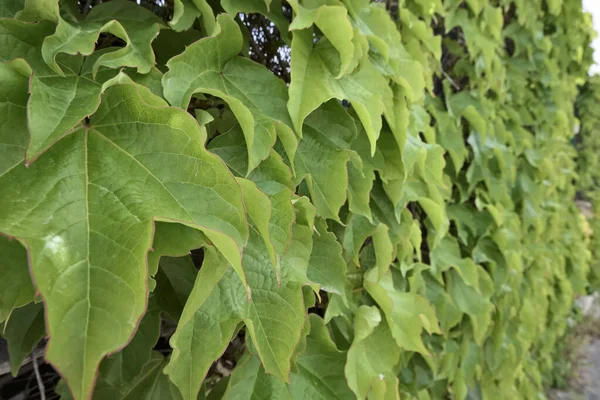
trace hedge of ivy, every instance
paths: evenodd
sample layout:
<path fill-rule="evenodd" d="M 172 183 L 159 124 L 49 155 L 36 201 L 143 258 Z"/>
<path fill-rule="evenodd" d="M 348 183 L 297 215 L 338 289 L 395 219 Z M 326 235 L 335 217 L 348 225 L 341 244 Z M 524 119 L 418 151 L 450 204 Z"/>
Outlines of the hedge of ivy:
<path fill-rule="evenodd" d="M 0 316 L 15 372 L 36 341 L 47 335 L 46 359 L 64 378 L 57 390 L 64 398 L 125 399 L 263 398 L 284 399 L 440 399 L 444 398 L 533 399 L 544 395 L 552 366 L 552 350 L 564 332 L 574 296 L 588 287 L 590 255 L 584 221 L 574 202 L 577 180 L 574 103 L 591 61 L 591 22 L 577 0 L 411 0 L 379 2 L 360 0 L 175 0 L 172 15 L 159 5 L 150 10 L 129 1 L 6 0 L 0 1 L 0 288 Z M 273 57 L 258 40 L 277 36 Z M 593 155 L 585 163 L 598 165 Z"/>
<path fill-rule="evenodd" d="M 591 205 L 591 209 L 587 210 L 589 226 L 588 233 L 591 237 L 590 248 L 592 253 L 591 264 L 590 286 L 589 290 L 600 290 L 600 265 L 599 261 L 600 241 L 600 195 L 600 156 L 600 110 L 597 105 L 600 100 L 600 75 L 595 75 L 590 77 L 582 88 L 576 102 L 576 115 L 579 120 L 579 129 L 574 139 L 575 145 L 578 151 L 577 163 L 578 183 L 579 190 L 578 194 L 582 201 Z"/>

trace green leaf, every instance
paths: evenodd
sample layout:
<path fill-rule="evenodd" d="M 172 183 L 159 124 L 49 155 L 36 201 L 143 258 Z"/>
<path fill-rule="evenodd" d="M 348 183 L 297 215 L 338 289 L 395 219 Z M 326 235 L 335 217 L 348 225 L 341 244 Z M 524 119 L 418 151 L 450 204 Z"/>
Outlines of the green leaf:
<path fill-rule="evenodd" d="M 343 399 L 352 397 L 351 393 L 345 378 L 343 366 L 346 359 L 346 353 L 338 349 L 330 336 L 329 332 L 322 319 L 314 314 L 310 314 L 310 333 L 307 339 L 306 349 L 297 359 L 297 371 L 293 373 L 289 387 L 293 399 L 308 398 L 334 398 Z"/>
<path fill-rule="evenodd" d="M 98 108 L 100 101 L 101 88 L 100 84 L 84 76 L 80 76 L 71 71 L 66 71 L 67 76 L 51 75 L 33 76 L 30 85 L 30 96 L 27 109 L 30 135 L 30 139 L 26 154 L 26 160 L 28 164 L 32 163 L 40 154 L 51 146 L 62 137 L 78 127 L 79 123 L 87 116 L 91 114 Z"/>
<path fill-rule="evenodd" d="M 239 187 L 218 158 L 205 151 L 199 139 L 199 128 L 194 119 L 183 111 L 164 107 L 164 102 L 145 89 L 134 85 L 117 85 L 106 90 L 99 110 L 91 117 L 90 128 L 81 129 L 62 139 L 28 168 L 20 165 L 0 176 L 0 231 L 18 238 L 28 244 L 34 279 L 47 307 L 48 346 L 47 359 L 59 369 L 68 382 L 76 399 L 87 397 L 92 389 L 97 366 L 104 356 L 128 342 L 146 306 L 147 280 L 146 254 L 151 244 L 153 219 L 176 221 L 201 230 L 221 249 L 241 275 L 240 249 L 245 243 L 247 230 Z M 200 170 L 211 172 L 207 175 L 193 173 Z M 153 140 L 140 140 L 150 134 Z"/>
<path fill-rule="evenodd" d="M 227 264 L 225 260 L 213 250 L 205 249 L 205 260 L 171 342 L 174 352 L 170 362 L 165 371 L 180 390 L 185 399 L 194 398 L 204 377 L 213 361 L 219 357 L 227 346 L 237 326 L 242 322 L 246 325 L 246 331 L 267 372 L 289 381 L 290 361 L 299 340 L 304 320 L 304 305 L 301 284 L 292 280 L 286 269 L 282 269 L 281 281 L 277 277 L 259 227 L 264 225 L 266 213 L 255 213 L 250 219 L 250 239 L 244 251 L 243 264 L 251 293 L 251 298 L 239 278 Z"/>
<path fill-rule="evenodd" d="M 208 34 L 212 33 L 215 27 L 215 19 L 213 10 L 205 0 L 174 0 L 174 8 L 173 17 L 170 23 L 171 27 L 176 31 L 185 31 L 190 28 L 198 17 L 201 17 L 202 25 L 205 30 Z"/>
<path fill-rule="evenodd" d="M 55 21 L 59 14 L 59 4 L 58 0 L 24 0 L 24 6 L 22 10 L 17 13 L 16 17 L 23 20 L 34 21 L 41 19 L 46 19 L 51 21 Z"/>
<path fill-rule="evenodd" d="M 248 150 L 248 173 L 254 169 L 262 160 L 268 157 L 276 139 L 278 130 L 290 130 L 291 123 L 285 107 L 287 100 L 287 92 L 285 84 L 263 66 L 237 55 L 242 49 L 242 36 L 238 26 L 226 13 L 218 16 L 217 25 L 213 36 L 190 45 L 185 51 L 168 62 L 169 71 L 164 75 L 163 82 L 166 97 L 171 104 L 184 108 L 189 104 L 192 95 L 196 93 L 204 93 L 219 97 L 226 101 L 238 120 L 244 134 Z"/>
<path fill-rule="evenodd" d="M 222 399 L 234 399 L 238 400 L 260 398 L 291 400 L 292 397 L 286 384 L 283 380 L 279 380 L 274 376 L 266 374 L 258 358 L 247 353 L 240 361 L 231 377 L 226 391 Z"/>
<path fill-rule="evenodd" d="M 298 146 L 294 163 L 296 172 L 296 184 L 302 179 L 306 180 L 312 200 L 319 216 L 339 221 L 338 212 L 347 199 L 348 180 L 347 165 L 350 153 L 346 150 L 356 134 L 356 129 L 353 120 L 337 102 L 329 102 L 308 116 L 304 130 L 304 135 Z"/>
<path fill-rule="evenodd" d="M 369 206 L 370 196 L 370 192 L 372 188 L 375 177 L 374 170 L 365 165 L 360 157 L 356 152 L 350 152 L 350 161 L 347 165 L 348 171 L 348 199 L 349 209 L 352 213 L 363 216 L 370 220 L 372 219 L 371 211 Z"/>
<path fill-rule="evenodd" d="M 315 212 L 315 208 L 306 197 L 293 199 L 296 218 L 296 223 L 292 225 L 292 237 L 284 255 L 281 260 L 282 269 L 290 275 L 290 279 L 303 284 L 310 283 L 308 276 L 307 277 L 309 263 L 313 248 L 313 239 Z M 319 290 L 315 286 L 314 290 Z"/>
<path fill-rule="evenodd" d="M 331 293 L 335 293 L 345 298 L 347 280 L 345 275 L 346 271 L 346 265 L 342 256 L 342 248 L 336 240 L 335 235 L 327 230 L 324 220 L 318 219 L 316 225 L 316 233 L 313 239 L 313 247 L 308 266 L 307 275 L 311 281 L 319 284 L 323 290 Z"/>
<path fill-rule="evenodd" d="M 0 86 L 0 118 L 4 121 L 0 130 L 0 175 L 4 174 L 22 161 L 27 143 L 27 137 L 21 133 L 27 130 L 26 110 L 29 76 L 31 72 L 29 66 L 22 60 L 17 60 L 10 63 L 0 63 L 0 81 L 3 83 Z"/>
<path fill-rule="evenodd" d="M 4 321 L 10 317 L 14 309 L 21 307 L 33 301 L 35 294 L 35 290 L 32 284 L 30 276 L 26 249 L 17 240 L 12 240 L 0 235 L 0 253 L 2 257 L 0 260 L 0 275 L 4 278 L 0 282 L 0 322 Z"/>
<path fill-rule="evenodd" d="M 157 303 L 161 310 L 167 313 L 174 321 L 178 321 L 184 308 L 186 302 L 193 288 L 194 282 L 196 278 L 197 271 L 190 257 L 162 257 L 160 263 L 160 267 L 156 276 L 156 287 L 153 292 Z"/>
<path fill-rule="evenodd" d="M 306 1 L 301 4 L 296 0 L 289 2 L 296 14 L 289 28 L 291 30 L 300 30 L 309 28 L 314 24 L 331 43 L 338 52 L 340 57 L 340 70 L 336 77 L 340 77 L 348 72 L 350 64 L 353 60 L 355 49 L 354 50 L 353 38 L 354 34 L 352 25 L 348 17 L 348 11 L 338 0 L 328 1 L 329 4 L 322 4 L 316 1 Z"/>
<path fill-rule="evenodd" d="M 379 70 L 406 88 L 410 101 L 417 101 L 423 97 L 425 82 L 423 74 L 424 70 L 420 63 L 414 59 L 410 53 L 403 46 L 400 34 L 389 14 L 381 5 L 367 0 L 344 0 L 344 4 L 347 6 L 349 15 L 361 34 L 366 37 L 375 52 L 372 56 Z"/>
<path fill-rule="evenodd" d="M 30 303 L 22 307 L 15 309 L 12 313 L 9 320 L 0 326 L 3 330 L 2 335 L 6 340 L 8 344 L 8 350 L 12 375 L 16 377 L 24 360 L 45 335 L 44 314 L 44 308 L 42 303 Z"/>
<path fill-rule="evenodd" d="M 393 369 L 400 359 L 400 350 L 396 345 L 387 324 L 382 318 L 378 309 L 374 307 L 360 306 L 354 320 L 355 337 L 348 352 L 345 367 L 345 373 L 349 386 L 358 399 L 365 399 L 377 382 L 390 379 L 396 379 Z M 393 393 L 398 391 L 397 386 L 390 390 Z M 384 398 L 379 395 L 374 398 Z"/>
<path fill-rule="evenodd" d="M 159 352 L 152 352 L 150 360 L 145 364 L 140 374 L 132 381 L 122 397 L 125 400 L 152 400 L 169 399 L 178 400 L 182 398 L 176 387 L 171 383 L 166 375 L 162 371 L 166 363 L 164 358 Z M 116 398 L 107 396 L 106 398 Z"/>
<path fill-rule="evenodd" d="M 0 36 L 3 40 L 3 44 L 0 48 L 0 61 L 3 62 L 15 60 L 22 57 L 31 67 L 35 71 L 49 71 L 41 56 L 40 49 L 46 36 L 51 35 L 54 31 L 55 25 L 48 21 L 42 21 L 38 23 L 31 23 L 13 19 L 0 19 Z"/>
<path fill-rule="evenodd" d="M 14 18 L 17 13 L 23 9 L 24 5 L 24 0 L 7 0 L 0 3 L 0 18 Z"/>
<path fill-rule="evenodd" d="M 273 243 L 270 236 L 270 223 L 272 210 L 271 206 L 271 202 L 268 196 L 259 190 L 255 183 L 246 179 L 238 178 L 237 180 L 241 187 L 242 191 L 245 209 L 249 219 L 252 221 L 252 226 L 263 239 L 264 246 L 268 254 L 271 265 L 275 268 L 278 264 L 277 257 Z"/>
<path fill-rule="evenodd" d="M 42 50 L 43 59 L 57 74 L 62 75 L 63 71 L 57 63 L 56 58 L 59 53 L 89 55 L 93 53 L 100 33 L 110 33 L 125 41 L 126 45 L 120 49 L 102 54 L 95 62 L 93 68 L 94 77 L 102 65 L 110 68 L 129 67 L 136 68 L 138 72 L 144 74 L 149 72 L 155 63 L 155 58 L 151 44 L 158 34 L 162 22 L 153 13 L 138 5 L 124 0 L 115 0 L 94 6 L 84 21 L 72 21 L 60 18 L 55 33 L 44 40 Z"/>
<path fill-rule="evenodd" d="M 345 99 L 349 100 L 362 123 L 371 144 L 371 152 L 375 152 L 375 145 L 382 126 L 381 114 L 392 112 L 392 93 L 387 81 L 368 60 L 364 60 L 361 64 L 352 74 L 336 79 L 334 71 L 340 70 L 336 63 L 329 55 L 332 49 L 332 44 L 322 37 L 313 48 L 313 35 L 311 29 L 293 32 L 292 52 L 295 56 L 291 62 L 291 81 L 289 89 L 288 109 L 296 131 L 302 134 L 304 121 L 306 117 L 323 103 L 333 98 L 340 100 Z"/>
<path fill-rule="evenodd" d="M 151 251 L 147 254 L 148 264 L 148 272 L 150 276 L 154 276 L 159 270 L 159 261 L 163 256 L 174 257 L 181 257 L 189 254 L 190 250 L 202 248 L 208 241 L 207 237 L 200 231 L 191 227 L 175 223 L 159 222 L 155 222 L 154 227 L 154 236 Z M 149 285 L 153 286 L 151 280 Z"/>
<path fill-rule="evenodd" d="M 103 399 L 125 398 L 132 389 L 132 384 L 144 371 L 146 364 L 152 360 L 153 356 L 153 348 L 158 340 L 160 332 L 160 315 L 159 310 L 156 306 L 153 298 L 150 298 L 148 309 L 141 321 L 135 335 L 129 344 L 122 350 L 104 360 L 100 366 L 98 383 L 94 393 L 94 398 Z"/>
<path fill-rule="evenodd" d="M 373 242 L 376 259 L 376 266 L 378 274 L 378 279 L 381 279 L 389 269 L 391 264 L 395 257 L 395 251 L 389 235 L 389 228 L 383 224 L 379 224 L 376 228 L 373 235 Z"/>
<path fill-rule="evenodd" d="M 324 399 L 334 398 L 339 399 L 352 398 L 352 394 L 347 385 L 343 368 L 346 354 L 336 348 L 322 319 L 311 313 L 310 318 L 310 333 L 307 338 L 306 350 L 297 359 L 297 369 L 292 372 L 289 385 L 271 375 L 266 374 L 258 358 L 246 354 L 233 373 L 223 399 L 243 399 L 266 398 L 289 399 L 303 399 L 307 398 Z"/>
<path fill-rule="evenodd" d="M 435 333 L 440 333 L 438 321 L 433 309 L 426 299 L 413 293 L 403 293 L 394 287 L 391 270 L 378 279 L 378 269 L 371 269 L 365 276 L 364 285 L 368 292 L 383 310 L 394 338 L 398 346 L 410 351 L 418 352 L 424 355 L 431 355 L 424 345 L 421 338 L 422 327 L 430 334 Z"/>
<path fill-rule="evenodd" d="M 346 227 L 342 239 L 342 244 L 344 251 L 344 257 L 347 262 L 352 261 L 356 267 L 360 267 L 359 257 L 359 253 L 367 238 L 373 235 L 376 227 L 365 217 L 357 215 L 351 215 L 346 223 Z"/>
<path fill-rule="evenodd" d="M 491 322 L 491 314 L 495 307 L 473 287 L 468 285 L 453 269 L 446 274 L 448 284 L 448 293 L 460 311 L 469 315 L 473 328 L 473 332 L 476 342 L 481 343 L 488 328 Z"/>

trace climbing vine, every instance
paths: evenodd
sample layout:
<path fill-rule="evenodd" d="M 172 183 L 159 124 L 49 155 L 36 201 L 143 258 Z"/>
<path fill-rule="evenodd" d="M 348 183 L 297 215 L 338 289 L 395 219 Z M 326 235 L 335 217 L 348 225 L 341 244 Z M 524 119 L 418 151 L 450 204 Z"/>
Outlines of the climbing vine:
<path fill-rule="evenodd" d="M 445 398 L 532 399 L 543 395 L 552 366 L 551 352 L 564 331 L 574 296 L 587 288 L 590 262 L 589 235 L 574 201 L 577 185 L 577 149 L 571 142 L 576 122 L 573 105 L 591 62 L 591 21 L 576 0 L 408 0 L 382 3 L 365 0 L 174 0 L 172 9 L 158 3 L 148 8 L 129 1 L 9 0 L 0 2 L 0 301 L 0 315 L 14 373 L 39 339 L 47 337 L 46 359 L 63 377 L 56 390 L 64 399 L 332 398 L 349 399 Z M 231 368 L 225 374 L 216 372 L 224 354 Z M 596 155 L 584 157 L 589 166 L 598 164 Z"/>

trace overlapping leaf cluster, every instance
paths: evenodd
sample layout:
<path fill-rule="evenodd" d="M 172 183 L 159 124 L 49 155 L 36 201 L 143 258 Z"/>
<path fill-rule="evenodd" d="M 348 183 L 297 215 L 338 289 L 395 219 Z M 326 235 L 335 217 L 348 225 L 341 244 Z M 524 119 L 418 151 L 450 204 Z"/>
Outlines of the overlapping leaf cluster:
<path fill-rule="evenodd" d="M 573 295 L 587 288 L 589 253 L 578 210 L 574 204 L 575 150 L 569 143 L 575 124 L 573 104 L 589 62 L 590 22 L 575 0 L 406 0 L 392 13 L 368 0 L 226 0 L 175 0 L 172 20 L 164 21 L 132 1 L 114 0 L 101 3 L 82 17 L 75 2 L 52 0 L 10 0 L 0 4 L 0 233 L 1 259 L 0 310 L 15 372 L 27 351 L 44 335 L 49 336 L 46 357 L 65 378 L 58 390 L 65 398 L 182 399 L 211 398 L 432 398 L 477 396 L 488 399 L 537 398 L 543 391 L 552 348 L 564 330 Z M 273 21 L 291 51 L 288 84 L 248 57 L 250 37 L 241 21 L 256 12 Z M 231 376 L 212 387 L 202 381 L 234 337 L 244 334 L 245 350 Z M 168 357 L 153 349 L 161 333 L 160 320 L 176 322 Z M 202 248 L 203 261 L 191 261 L 189 250 Z M 119 39 L 116 47 L 100 45 L 110 37 Z"/>
<path fill-rule="evenodd" d="M 595 289 L 600 287 L 600 269 L 598 263 L 598 251 L 600 247 L 600 219 L 598 215 L 598 208 L 600 204 L 600 179 L 598 159 L 597 155 L 600 151 L 600 138 L 599 134 L 600 124 L 600 110 L 593 105 L 600 99 L 600 76 L 592 75 L 582 88 L 576 102 L 576 115 L 579 120 L 579 130 L 574 139 L 575 145 L 578 151 L 577 166 L 579 193 L 584 206 L 590 204 L 591 208 L 588 212 L 589 233 L 591 237 L 590 249 L 592 252 L 591 277 L 590 288 Z"/>

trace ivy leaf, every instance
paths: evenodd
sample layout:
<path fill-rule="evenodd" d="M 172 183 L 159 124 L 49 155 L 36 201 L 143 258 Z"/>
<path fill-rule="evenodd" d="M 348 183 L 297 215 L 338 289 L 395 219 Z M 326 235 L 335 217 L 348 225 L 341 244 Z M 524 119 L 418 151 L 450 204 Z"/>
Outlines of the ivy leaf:
<path fill-rule="evenodd" d="M 290 384 L 290 390 L 293 399 L 306 397 L 315 398 L 348 398 L 352 396 L 344 375 L 343 365 L 346 358 L 346 353 L 338 349 L 332 339 L 323 319 L 314 314 L 310 314 L 310 333 L 307 338 L 306 350 L 297 358 L 297 372 L 293 373 Z"/>
<path fill-rule="evenodd" d="M 0 18 L 14 18 L 17 13 L 22 10 L 24 5 L 23 0 L 7 0 L 0 3 Z"/>
<path fill-rule="evenodd" d="M 152 349 L 158 340 L 160 332 L 160 313 L 152 296 L 149 301 L 148 310 L 142 319 L 135 335 L 129 344 L 122 350 L 104 360 L 100 367 L 97 387 L 94 392 L 94 398 L 105 399 L 124 398 L 131 391 L 133 382 L 142 374 L 146 364 L 152 360 Z"/>
<path fill-rule="evenodd" d="M 353 60 L 355 51 L 353 41 L 354 31 L 349 19 L 347 9 L 340 3 L 335 0 L 327 3 L 331 4 L 321 4 L 318 2 L 305 2 L 301 5 L 298 0 L 294 0 L 289 2 L 296 14 L 289 28 L 291 31 L 306 29 L 314 25 L 327 37 L 340 56 L 340 69 L 336 79 L 347 73 L 350 65 Z"/>
<path fill-rule="evenodd" d="M 164 102 L 145 89 L 134 85 L 117 85 L 106 90 L 99 110 L 91 117 L 91 127 L 77 131 L 59 141 L 28 169 L 21 164 L 0 176 L 0 184 L 4 189 L 0 196 L 0 231 L 27 243 L 36 284 L 47 306 L 48 348 L 46 358 L 57 367 L 68 382 L 76 399 L 88 397 L 92 389 L 98 364 L 105 355 L 121 347 L 129 340 L 146 305 L 147 291 L 146 254 L 151 245 L 152 223 L 155 219 L 178 221 L 202 230 L 228 257 L 241 275 L 240 249 L 245 243 L 247 229 L 239 187 L 218 158 L 206 152 L 198 138 L 200 134 L 197 123 L 184 111 L 164 107 Z M 211 171 L 199 175 L 192 171 Z"/>
<path fill-rule="evenodd" d="M 182 54 L 172 58 L 168 63 L 169 72 L 164 75 L 163 82 L 165 96 L 171 104 L 184 108 L 189 104 L 191 97 L 194 93 L 204 93 L 220 97 L 226 101 L 238 120 L 244 134 L 248 150 L 248 173 L 254 169 L 263 159 L 267 158 L 280 130 L 291 134 L 289 116 L 285 108 L 287 93 L 285 83 L 260 64 L 255 63 L 246 58 L 237 56 L 242 47 L 242 36 L 238 25 L 226 14 L 220 14 L 213 36 L 190 45 Z"/>
<path fill-rule="evenodd" d="M 451 270 L 446 274 L 448 288 L 447 286 L 448 293 L 460 311 L 469 315 L 473 328 L 473 332 L 476 342 L 481 343 L 488 328 L 491 322 L 491 316 L 494 307 L 490 302 L 473 287 L 468 285 L 455 271 Z"/>
<path fill-rule="evenodd" d="M 340 100 L 349 100 L 362 123 L 371 144 L 371 152 L 375 152 L 375 144 L 379 135 L 382 125 L 381 115 L 385 113 L 389 114 L 393 112 L 392 97 L 392 92 L 386 79 L 378 73 L 373 65 L 366 58 L 352 74 L 336 79 L 334 71 L 340 70 L 336 63 L 329 55 L 333 47 L 329 41 L 323 38 L 313 47 L 313 37 L 311 28 L 300 31 L 293 31 L 292 52 L 295 56 L 291 62 L 291 81 L 289 89 L 288 109 L 296 131 L 302 135 L 304 119 L 323 103 L 333 98 Z"/>
<path fill-rule="evenodd" d="M 114 0 L 94 6 L 84 21 L 71 21 L 60 17 L 55 33 L 44 40 L 42 48 L 42 55 L 44 60 L 52 70 L 61 76 L 63 72 L 55 59 L 60 53 L 89 55 L 93 53 L 100 33 L 110 33 L 125 41 L 126 45 L 120 49 L 102 54 L 95 62 L 93 68 L 94 76 L 102 65 L 110 68 L 129 67 L 136 68 L 139 73 L 145 74 L 149 72 L 154 65 L 155 59 L 151 44 L 158 34 L 161 24 L 161 20 L 148 10 L 131 2 L 123 0 Z"/>
<path fill-rule="evenodd" d="M 31 80 L 30 89 L 31 93 L 27 109 L 30 135 L 30 139 L 26 154 L 26 161 L 29 165 L 44 151 L 65 135 L 69 133 L 88 115 L 92 114 L 98 107 L 100 102 L 101 85 L 91 79 L 76 74 L 72 71 L 67 71 L 66 76 L 54 75 L 34 75 Z"/>
<path fill-rule="evenodd" d="M 0 326 L 3 330 L 2 335 L 7 341 L 11 372 L 13 376 L 17 376 L 24 359 L 30 354 L 35 347 L 45 335 L 44 314 L 44 308 L 42 303 L 30 303 L 22 307 L 15 309 L 12 313 L 9 320 Z"/>
<path fill-rule="evenodd" d="M 307 120 L 303 137 L 299 144 L 295 158 L 296 184 L 302 179 L 306 180 L 311 197 L 319 216 L 339 221 L 338 212 L 347 199 L 348 180 L 347 165 L 350 152 L 346 150 L 356 134 L 356 129 L 353 120 L 340 105 L 335 102 L 328 102 L 322 107 L 312 113 Z"/>
<path fill-rule="evenodd" d="M 395 289 L 390 270 L 378 279 L 378 269 L 371 269 L 365 276 L 364 285 L 368 292 L 375 300 L 384 312 L 394 338 L 398 346 L 407 350 L 418 352 L 424 355 L 430 355 L 429 351 L 424 346 L 421 339 L 422 327 L 430 334 L 440 333 L 438 321 L 434 311 L 426 299 L 413 293 L 404 293 Z"/>
<path fill-rule="evenodd" d="M 270 234 L 270 224 L 272 210 L 271 207 L 271 202 L 268 196 L 258 189 L 258 187 L 251 181 L 239 177 L 237 180 L 242 189 L 244 204 L 248 218 L 252 220 L 254 228 L 264 241 L 264 247 L 266 250 L 271 264 L 275 269 L 278 264 L 274 246 Z"/>
<path fill-rule="evenodd" d="M 252 344 L 267 372 L 289 381 L 290 361 L 301 335 L 305 311 L 301 284 L 293 280 L 293 276 L 282 268 L 281 280 L 277 276 L 264 238 L 265 226 L 269 221 L 269 212 L 250 211 L 250 238 L 243 255 L 243 265 L 252 295 L 248 298 L 246 290 L 225 259 L 209 247 L 205 249 L 205 259 L 171 342 L 174 353 L 165 371 L 180 390 L 185 400 L 194 398 L 204 377 L 213 361 L 220 356 L 228 344 L 237 326 L 243 321 Z M 252 192 L 245 192 L 245 196 L 252 196 Z"/>
<path fill-rule="evenodd" d="M 23 58 L 31 67 L 34 71 L 49 71 L 41 56 L 40 51 L 44 38 L 53 33 L 56 25 L 48 21 L 41 21 L 37 23 L 31 23 L 13 19 L 0 19 L 0 36 L 3 41 L 3 46 L 0 47 L 0 61 L 5 62 Z"/>
<path fill-rule="evenodd" d="M 0 175 L 4 174 L 22 161 L 27 143 L 27 137 L 21 133 L 27 131 L 26 109 L 29 77 L 31 71 L 28 65 L 22 60 L 16 60 L 9 63 L 0 63 L 0 81 L 3 83 L 0 86 L 0 117 L 3 122 L 0 132 Z"/>
<path fill-rule="evenodd" d="M 0 261 L 0 275 L 5 278 L 0 281 L 0 322 L 4 321 L 10 317 L 13 310 L 23 306 L 33 301 L 35 294 L 35 290 L 30 279 L 26 249 L 17 240 L 12 240 L 0 235 L 0 254 L 2 254 Z"/>
<path fill-rule="evenodd" d="M 376 227 L 365 217 L 358 215 L 351 214 L 349 218 L 346 222 L 346 227 L 341 241 L 344 251 L 344 257 L 347 263 L 348 262 L 352 261 L 356 267 L 360 267 L 359 257 L 359 253 L 367 238 L 373 235 Z"/>
<path fill-rule="evenodd" d="M 382 279 L 384 275 L 389 269 L 391 264 L 395 257 L 395 251 L 389 235 L 389 228 L 384 224 L 379 224 L 376 228 L 372 236 L 375 254 L 376 256 L 376 266 L 378 274 L 378 279 Z"/>
<path fill-rule="evenodd" d="M 349 210 L 355 214 L 365 216 L 367 219 L 372 220 L 371 210 L 369 206 L 370 196 L 370 192 L 372 188 L 375 177 L 374 170 L 364 165 L 362 160 L 358 154 L 354 152 L 350 152 L 350 161 L 347 165 L 348 173 L 348 198 Z"/>
<path fill-rule="evenodd" d="M 293 199 L 296 218 L 295 224 L 292 225 L 292 236 L 288 247 L 281 261 L 282 269 L 290 275 L 290 279 L 303 284 L 306 283 L 311 284 L 307 275 L 309 263 L 313 248 L 313 239 L 315 212 L 315 208 L 306 197 Z M 317 291 L 317 287 L 312 288 Z"/>
<path fill-rule="evenodd" d="M 185 31 L 191 28 L 193 24 L 198 17 L 201 17 L 203 27 L 209 35 L 213 32 L 215 25 L 215 17 L 212 9 L 206 0 L 174 0 L 174 6 L 173 17 L 170 23 L 171 27 L 176 31 Z"/>
<path fill-rule="evenodd" d="M 397 379 L 393 370 L 400 357 L 400 350 L 396 345 L 387 324 L 382 318 L 378 309 L 374 307 L 360 306 L 354 320 L 355 337 L 348 352 L 345 367 L 345 373 L 349 386 L 358 399 L 365 399 L 374 386 L 378 385 L 378 381 Z M 397 383 L 390 392 L 397 393 Z M 383 395 L 374 397 L 378 399 L 384 399 Z"/>
<path fill-rule="evenodd" d="M 310 314 L 310 333 L 307 338 L 305 351 L 298 356 L 296 363 L 297 369 L 292 372 L 289 385 L 275 377 L 265 373 L 258 358 L 246 354 L 239 363 L 231 377 L 223 399 L 243 399 L 262 398 L 295 399 L 315 398 L 322 399 L 335 398 L 339 399 L 352 398 L 352 394 L 347 385 L 343 369 L 346 353 L 337 349 L 322 319 L 314 314 Z"/>
<path fill-rule="evenodd" d="M 36 21 L 42 19 L 53 21 L 55 21 L 59 14 L 59 4 L 58 0 L 25 0 L 20 2 L 23 4 L 22 10 L 17 13 L 16 18 L 29 21 Z"/>
<path fill-rule="evenodd" d="M 342 248 L 336 240 L 335 234 L 327 231 L 325 220 L 319 219 L 316 224 L 317 233 L 313 238 L 313 247 L 308 266 L 307 275 L 310 280 L 321 285 L 322 289 L 328 292 L 337 294 L 341 296 L 345 299 L 347 280 L 345 275 L 346 271 L 346 265 L 342 256 Z"/>
<path fill-rule="evenodd" d="M 178 321 L 184 308 L 186 302 L 192 290 L 197 275 L 197 271 L 190 257 L 162 257 L 160 263 L 160 267 L 156 275 L 156 287 L 153 292 L 157 303 L 161 310 L 167 313 L 174 321 Z"/>
<path fill-rule="evenodd" d="M 425 82 L 423 74 L 425 68 L 403 47 L 401 36 L 389 14 L 381 4 L 371 3 L 367 0 L 343 0 L 350 16 L 360 33 L 366 37 L 375 52 L 372 56 L 379 70 L 406 88 L 410 101 L 418 101 L 423 97 Z"/>
<path fill-rule="evenodd" d="M 147 254 L 148 260 L 148 271 L 150 276 L 154 276 L 159 271 L 159 261 L 163 256 L 174 257 L 182 257 L 189 254 L 190 250 L 195 249 L 199 249 L 209 242 L 207 238 L 200 230 L 176 223 L 156 222 L 153 242 L 151 251 Z M 150 281 L 151 289 L 153 287 Z"/>

